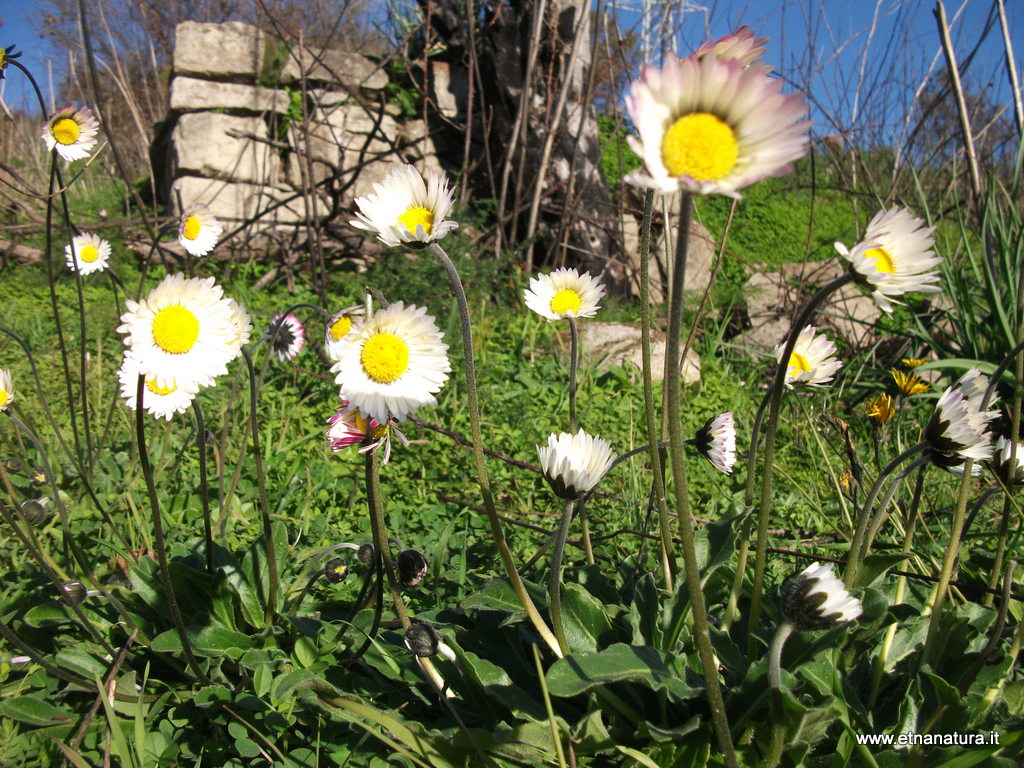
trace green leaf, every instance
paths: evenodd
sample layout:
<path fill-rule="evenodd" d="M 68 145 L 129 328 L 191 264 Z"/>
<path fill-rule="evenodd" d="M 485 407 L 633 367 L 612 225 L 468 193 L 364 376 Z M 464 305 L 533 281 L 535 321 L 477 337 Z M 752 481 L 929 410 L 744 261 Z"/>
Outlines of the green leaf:
<path fill-rule="evenodd" d="M 548 671 L 546 677 L 550 693 L 556 696 L 565 697 L 575 696 L 595 688 L 618 682 L 636 682 L 652 690 L 665 690 L 675 701 L 684 701 L 698 696 L 701 690 L 688 685 L 683 679 L 684 672 L 677 664 L 674 656 L 647 646 L 631 646 L 623 644 L 616 644 L 598 653 L 581 656 L 570 655 L 555 662 Z"/>
<path fill-rule="evenodd" d="M 597 651 L 602 640 L 606 640 L 613 632 L 611 621 L 605 610 L 604 606 L 579 585 L 574 583 L 568 583 L 563 586 L 562 593 L 563 624 L 569 647 L 576 652 L 586 651 L 593 652 Z"/>
<path fill-rule="evenodd" d="M 50 601 L 34 606 L 24 614 L 23 619 L 29 626 L 42 629 L 72 623 L 72 619 L 68 615 L 67 608 L 61 603 L 57 601 Z"/>
<path fill-rule="evenodd" d="M 0 701 L 0 715 L 34 726 L 48 726 L 70 722 L 74 715 L 33 696 L 18 696 Z"/>
<path fill-rule="evenodd" d="M 518 596 L 508 582 L 497 578 L 485 585 L 483 589 L 470 595 L 461 602 L 462 609 L 493 610 L 511 613 L 513 617 L 521 617 L 525 613 Z"/>
<path fill-rule="evenodd" d="M 247 635 L 215 625 L 207 625 L 200 627 L 186 627 L 186 634 L 195 655 L 213 657 L 228 655 L 228 650 L 245 650 L 251 647 L 252 639 Z M 171 629 L 157 636 L 152 642 L 153 650 L 159 652 L 180 652 L 182 648 L 180 638 L 176 629 Z"/>
<path fill-rule="evenodd" d="M 865 557 L 860 567 L 860 577 L 857 582 L 869 586 L 874 585 L 875 582 L 885 575 L 888 570 L 912 557 L 914 553 L 908 552 L 899 552 L 897 553 L 884 553 L 872 554 Z"/>
<path fill-rule="evenodd" d="M 696 531 L 694 538 L 698 568 L 701 573 L 701 581 L 705 582 L 710 575 L 719 567 L 729 562 L 735 550 L 735 543 L 738 515 L 731 515 L 719 519 L 702 527 Z"/>

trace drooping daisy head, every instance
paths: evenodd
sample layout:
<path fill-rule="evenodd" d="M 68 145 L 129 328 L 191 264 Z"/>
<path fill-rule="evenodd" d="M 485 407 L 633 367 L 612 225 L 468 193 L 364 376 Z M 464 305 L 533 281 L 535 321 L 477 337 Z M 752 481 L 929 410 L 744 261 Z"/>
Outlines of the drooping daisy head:
<path fill-rule="evenodd" d="M 608 441 L 580 430 L 574 434 L 564 433 L 550 435 L 545 446 L 537 446 L 537 452 L 543 475 L 556 495 L 566 500 L 575 500 L 592 490 L 610 469 L 616 457 Z"/>
<path fill-rule="evenodd" d="M 563 267 L 555 270 L 549 274 L 541 274 L 531 279 L 529 288 L 523 292 L 526 306 L 544 317 L 550 322 L 571 317 L 593 317 L 600 307 L 598 303 L 605 293 L 602 283 L 585 271 L 581 276 L 576 269 Z"/>
<path fill-rule="evenodd" d="M 65 246 L 66 263 L 69 269 L 73 271 L 77 270 L 83 276 L 106 269 L 111 251 L 110 244 L 105 240 L 93 234 L 78 234 L 72 238 L 72 243 Z"/>
<path fill-rule="evenodd" d="M 814 563 L 784 583 L 781 589 L 783 613 L 788 621 L 801 631 L 829 629 L 857 618 L 863 613 L 860 600 L 850 595 L 842 581 L 834 575 L 834 564 Z"/>
<path fill-rule="evenodd" d="M 881 393 L 870 401 L 869 401 L 866 413 L 874 426 L 881 427 L 885 425 L 896 413 L 895 402 L 891 395 L 887 393 Z"/>
<path fill-rule="evenodd" d="M 736 458 L 736 439 L 735 422 L 732 412 L 726 412 L 707 421 L 695 436 L 695 447 L 717 470 L 726 474 L 731 474 Z"/>
<path fill-rule="evenodd" d="M 722 194 L 739 199 L 741 189 L 767 177 L 788 173 L 790 163 L 805 154 L 810 123 L 803 120 L 808 109 L 800 94 L 780 94 L 782 80 L 769 77 L 763 67 L 745 66 L 742 60 L 706 55 L 679 60 L 670 57 L 661 69 L 645 67 L 639 80 L 633 83 L 625 103 L 640 138 L 629 137 L 630 146 L 643 158 L 647 170 L 631 172 L 625 180 L 640 186 L 667 193 L 681 190 L 697 194 Z"/>
<path fill-rule="evenodd" d="M 236 313 L 213 278 L 188 278 L 181 274 L 168 275 L 143 301 L 126 300 L 126 311 L 121 317 L 122 324 L 117 330 L 125 335 L 124 341 L 138 361 L 141 370 L 148 377 L 154 377 L 157 387 L 184 386 L 194 383 L 200 387 L 211 385 L 216 377 L 227 372 L 227 366 L 239 353 Z"/>
<path fill-rule="evenodd" d="M 91 150 L 97 143 L 98 123 L 88 107 L 76 108 L 69 103 L 52 114 L 43 128 L 41 134 L 49 151 L 56 149 L 57 153 L 66 160 L 72 161 L 88 157 Z"/>
<path fill-rule="evenodd" d="M 360 305 L 353 305 L 340 310 L 333 315 L 328 322 L 325 333 L 325 341 L 328 357 L 334 361 L 338 361 L 337 352 L 338 346 L 349 334 L 355 326 L 356 320 L 364 315 L 364 308 Z"/>
<path fill-rule="evenodd" d="M 840 243 L 835 243 L 836 250 L 847 260 L 873 292 L 873 296 L 881 309 L 888 313 L 893 312 L 893 305 L 902 303 L 895 298 L 910 292 L 940 292 L 941 288 L 937 283 L 940 277 L 936 268 L 942 261 L 932 250 L 934 243 L 932 235 L 935 227 L 925 227 L 924 222 L 902 207 L 878 211 L 868 226 L 863 239 L 851 249 Z"/>
<path fill-rule="evenodd" d="M 964 462 L 968 457 L 977 461 L 992 459 L 993 451 L 993 439 L 988 427 L 989 423 L 998 416 L 998 410 L 984 410 L 982 401 L 990 380 L 977 369 L 971 369 L 954 385 L 948 388 L 940 398 L 925 431 L 924 440 L 928 444 L 929 454 L 934 464 L 944 469 L 962 472 Z"/>
<path fill-rule="evenodd" d="M 446 175 L 430 170 L 426 183 L 412 165 L 402 165 L 390 172 L 380 184 L 374 184 L 375 193 L 354 200 L 360 211 L 350 225 L 376 234 L 381 241 L 390 246 L 405 244 L 418 248 L 441 238 L 458 227 L 458 223 L 446 220 L 454 203 L 453 191 L 449 189 Z"/>
<path fill-rule="evenodd" d="M 13 387 L 11 373 L 5 369 L 0 369 L 0 412 L 7 410 L 15 398 L 15 393 Z"/>
<path fill-rule="evenodd" d="M 5 48 L 0 48 L 0 80 L 4 79 L 5 72 L 8 65 L 11 60 L 19 58 L 23 53 L 20 51 L 14 51 L 16 46 L 13 44 Z"/>
<path fill-rule="evenodd" d="M 143 390 L 143 405 L 146 411 L 155 417 L 171 420 L 175 414 L 182 413 L 188 409 L 197 394 L 199 386 L 193 382 L 185 381 L 179 385 L 177 380 L 164 380 L 163 384 L 158 384 L 154 376 L 146 376 Z M 118 375 L 121 395 L 125 400 L 128 407 L 133 410 L 137 409 L 138 380 L 141 370 L 139 361 L 129 350 L 124 356 Z"/>
<path fill-rule="evenodd" d="M 184 209 L 179 219 L 178 234 L 179 243 L 192 256 L 201 257 L 213 250 L 223 232 L 223 228 L 208 206 L 202 203 L 193 203 Z"/>
<path fill-rule="evenodd" d="M 293 360 L 301 351 L 305 343 L 304 329 L 297 317 L 290 313 L 286 314 L 278 313 L 271 319 L 266 331 L 266 335 L 271 353 L 281 362 Z"/>
<path fill-rule="evenodd" d="M 331 369 L 340 388 L 340 398 L 347 401 L 365 416 L 386 424 L 392 418 L 401 421 L 423 406 L 436 405 L 436 394 L 447 380 L 450 367 L 442 334 L 424 308 L 398 301 L 374 313 L 339 342 L 337 347 L 338 361 Z"/>
<path fill-rule="evenodd" d="M 836 350 L 835 344 L 823 334 L 817 334 L 814 326 L 808 325 L 799 335 L 789 360 L 785 380 L 786 387 L 791 389 L 798 386 L 821 387 L 831 382 L 836 372 L 842 367 L 842 363 L 833 356 Z M 775 346 L 776 358 L 780 360 L 785 348 L 785 343 Z"/>
<path fill-rule="evenodd" d="M 1024 443 L 1018 441 L 1014 450 L 1014 443 L 1004 436 L 999 436 L 996 440 L 992 459 L 990 463 L 991 468 L 1003 483 L 1007 487 L 1024 484 Z M 1014 454 L 1011 461 L 1011 451 Z"/>
<path fill-rule="evenodd" d="M 765 37 L 755 37 L 755 32 L 745 25 L 730 34 L 716 40 L 706 42 L 689 57 L 700 60 L 708 55 L 721 60 L 735 59 L 745 66 L 757 63 L 760 57 L 764 54 L 769 38 Z"/>

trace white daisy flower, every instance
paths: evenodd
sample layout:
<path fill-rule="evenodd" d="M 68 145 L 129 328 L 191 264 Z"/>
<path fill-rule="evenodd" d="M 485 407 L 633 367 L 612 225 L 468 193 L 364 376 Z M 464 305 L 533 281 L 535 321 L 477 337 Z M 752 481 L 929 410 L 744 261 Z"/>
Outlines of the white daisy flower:
<path fill-rule="evenodd" d="M 788 621 L 801 631 L 828 629 L 858 618 L 862 613 L 862 605 L 859 599 L 851 596 L 843 583 L 834 573 L 834 565 L 815 563 L 783 584 L 781 589 L 783 613 Z"/>
<path fill-rule="evenodd" d="M 0 412 L 7 410 L 15 398 L 15 393 L 13 387 L 11 373 L 5 369 L 0 369 Z"/>
<path fill-rule="evenodd" d="M 726 412 L 707 421 L 705 425 L 696 433 L 694 445 L 701 454 L 707 458 L 716 469 L 726 474 L 731 474 L 736 458 L 736 437 L 734 417 L 732 412 Z"/>
<path fill-rule="evenodd" d="M 75 271 L 76 265 L 78 273 L 84 276 L 107 268 L 111 249 L 109 242 L 93 234 L 80 234 L 72 238 L 72 243 L 65 247 L 66 264 L 70 270 Z"/>
<path fill-rule="evenodd" d="M 647 170 L 634 171 L 625 177 L 630 183 L 668 193 L 682 190 L 697 194 L 719 194 L 740 198 L 739 190 L 769 176 L 787 173 L 791 162 L 805 154 L 810 123 L 803 120 L 808 109 L 800 94 L 780 94 L 782 80 L 769 77 L 763 67 L 745 67 L 742 61 L 707 55 L 679 60 L 670 57 L 661 69 L 645 67 L 639 80 L 634 82 L 625 103 L 640 138 L 629 137 L 630 145 L 644 161 Z"/>
<path fill-rule="evenodd" d="M 154 377 L 150 376 L 145 379 L 143 391 L 143 404 L 146 411 L 155 417 L 170 420 L 177 414 L 185 412 L 190 406 L 200 388 L 193 382 L 184 382 L 180 385 L 174 380 L 166 380 L 161 386 Z M 118 373 L 121 395 L 125 400 L 128 407 L 135 411 L 137 407 L 138 379 L 141 369 L 139 361 L 128 351 L 125 355 Z"/>
<path fill-rule="evenodd" d="M 823 334 L 815 335 L 816 328 L 809 324 L 799 335 L 790 357 L 785 379 L 786 387 L 792 389 L 797 386 L 821 387 L 831 382 L 836 372 L 842 367 L 842 363 L 833 356 L 836 350 L 835 344 Z M 776 359 L 780 360 L 785 348 L 785 342 L 775 347 Z"/>
<path fill-rule="evenodd" d="M 126 300 L 126 311 L 121 317 L 122 324 L 117 330 L 125 335 L 125 343 L 139 362 L 140 367 L 147 377 L 154 377 L 157 387 L 188 386 L 193 383 L 200 387 L 212 385 L 216 377 L 227 372 L 227 364 L 238 355 L 236 319 L 234 311 L 213 278 L 188 278 L 181 274 L 168 275 L 142 302 Z"/>
<path fill-rule="evenodd" d="M 247 311 L 237 302 L 233 298 L 225 297 L 230 313 L 232 326 L 235 332 L 234 336 L 228 344 L 233 351 L 232 360 L 239 355 L 242 347 L 249 343 L 253 327 Z"/>
<path fill-rule="evenodd" d="M 935 227 L 925 227 L 924 222 L 903 208 L 894 207 L 878 212 L 869 224 L 862 241 L 850 249 L 838 241 L 834 245 L 837 251 L 848 260 L 864 281 L 874 290 L 873 295 L 880 308 L 891 314 L 894 304 L 902 304 L 895 298 L 913 291 L 929 293 L 942 291 L 938 283 L 940 276 L 936 268 L 942 261 L 932 250 L 934 243 L 932 235 Z"/>
<path fill-rule="evenodd" d="M 1011 451 L 1013 444 L 1007 437 L 999 436 L 995 443 L 993 457 L 990 463 L 992 469 L 1007 487 L 1024 484 L 1024 442 L 1017 442 L 1012 464 L 1011 463 Z"/>
<path fill-rule="evenodd" d="M 338 311 L 328 321 L 325 333 L 325 341 L 327 354 L 330 359 L 337 362 L 339 345 L 349 334 L 353 330 L 355 319 L 364 315 L 364 308 L 360 305 L 353 305 Z"/>
<path fill-rule="evenodd" d="M 185 208 L 180 217 L 178 230 L 179 242 L 190 255 L 197 257 L 204 256 L 214 249 L 224 229 L 207 205 L 200 203 L 194 203 Z"/>
<path fill-rule="evenodd" d="M 971 458 L 977 461 L 990 460 L 993 455 L 992 436 L 988 429 L 988 423 L 998 416 L 998 410 L 982 410 L 982 401 L 989 379 L 977 369 L 971 369 L 954 385 L 948 388 L 940 398 L 925 431 L 924 440 L 928 443 L 931 460 L 939 467 L 962 474 L 965 459 Z"/>
<path fill-rule="evenodd" d="M 405 243 L 415 247 L 423 247 L 426 243 L 443 238 L 448 233 L 458 227 L 458 222 L 446 221 L 454 202 L 453 192 L 449 188 L 446 176 L 433 170 L 429 171 L 426 183 L 411 164 L 394 168 L 379 184 L 374 184 L 375 193 L 354 200 L 359 209 L 356 220 L 349 221 L 352 226 L 375 233 L 381 241 L 390 246 L 398 246 Z"/>
<path fill-rule="evenodd" d="M 400 422 L 424 405 L 437 405 L 435 396 L 447 379 L 450 366 L 446 352 L 448 348 L 442 341 L 443 335 L 425 309 L 398 301 L 386 308 L 378 310 L 337 344 L 338 361 L 331 369 L 340 388 L 340 398 L 347 401 L 365 416 L 386 424 L 391 416 Z"/>
<path fill-rule="evenodd" d="M 744 25 L 731 34 L 713 41 L 708 41 L 692 54 L 690 58 L 700 59 L 710 54 L 715 58 L 722 60 L 732 59 L 738 61 L 745 66 L 757 63 L 759 58 L 764 54 L 769 37 L 763 37 L 755 38 L 755 33 L 748 27 Z"/>
<path fill-rule="evenodd" d="M 529 288 L 523 292 L 526 306 L 544 317 L 550 322 L 571 317 L 593 317 L 600 307 L 598 303 L 605 294 L 605 290 L 600 281 L 586 272 L 580 275 L 576 269 L 562 267 L 549 274 L 541 274 L 531 279 Z"/>
<path fill-rule="evenodd" d="M 537 446 L 537 452 L 543 475 L 556 495 L 563 499 L 576 500 L 594 488 L 610 469 L 616 457 L 608 441 L 580 430 L 575 434 L 563 433 L 550 435 L 546 446 Z"/>
<path fill-rule="evenodd" d="M 278 360 L 283 362 L 293 360 L 301 351 L 305 343 L 304 329 L 297 317 L 292 314 L 279 314 L 273 317 L 268 326 L 266 334 L 271 352 Z"/>
<path fill-rule="evenodd" d="M 41 134 L 49 151 L 56 149 L 57 153 L 66 160 L 72 161 L 88 157 L 91 150 L 97 143 L 98 123 L 88 107 L 76 108 L 69 104 L 55 111 L 44 126 Z"/>

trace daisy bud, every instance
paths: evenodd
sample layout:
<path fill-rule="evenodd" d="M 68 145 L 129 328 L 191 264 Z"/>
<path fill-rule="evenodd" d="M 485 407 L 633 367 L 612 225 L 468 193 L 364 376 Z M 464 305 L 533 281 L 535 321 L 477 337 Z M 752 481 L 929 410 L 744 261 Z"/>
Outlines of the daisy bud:
<path fill-rule="evenodd" d="M 73 607 L 82 604 L 88 595 L 88 590 L 81 582 L 73 580 L 67 580 L 62 583 L 64 592 L 60 598 L 67 604 Z"/>
<path fill-rule="evenodd" d="M 798 630 L 805 631 L 828 629 L 858 618 L 862 612 L 862 603 L 848 593 L 843 582 L 834 575 L 832 563 L 824 564 L 815 563 L 784 583 L 781 589 L 783 613 L 788 621 Z"/>
<path fill-rule="evenodd" d="M 543 475 L 556 495 L 567 500 L 576 500 L 594 488 L 611 467 L 616 457 L 612 451 L 609 442 L 599 437 L 589 435 L 582 430 L 575 434 L 563 433 L 550 435 L 546 446 L 536 446 Z"/>
<path fill-rule="evenodd" d="M 428 563 L 424 555 L 415 549 L 405 549 L 400 552 L 397 559 L 397 568 L 399 579 L 403 586 L 414 587 L 421 583 L 428 570 Z"/>
<path fill-rule="evenodd" d="M 323 572 L 325 578 L 331 583 L 339 583 L 345 579 L 348 574 L 348 566 L 342 558 L 332 558 L 325 564 Z"/>
<path fill-rule="evenodd" d="M 375 550 L 372 544 L 368 543 L 364 543 L 358 548 L 357 555 L 359 562 L 365 565 L 369 564 L 374 560 Z"/>
<path fill-rule="evenodd" d="M 732 412 L 727 412 L 708 420 L 695 436 L 695 447 L 717 470 L 726 474 L 731 474 L 736 458 L 736 441 L 735 424 Z"/>
<path fill-rule="evenodd" d="M 1013 443 L 1007 438 L 1001 436 L 995 441 L 994 454 L 990 464 L 992 469 L 1007 487 L 1024 484 L 1024 443 L 1017 442 L 1012 465 L 1010 460 Z"/>

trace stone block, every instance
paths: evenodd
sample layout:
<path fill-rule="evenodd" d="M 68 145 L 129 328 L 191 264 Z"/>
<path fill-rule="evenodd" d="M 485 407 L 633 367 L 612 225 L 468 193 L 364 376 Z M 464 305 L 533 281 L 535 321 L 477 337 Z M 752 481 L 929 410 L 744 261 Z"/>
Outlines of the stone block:
<path fill-rule="evenodd" d="M 381 67 L 371 60 L 355 52 L 334 48 L 319 50 L 296 47 L 291 52 L 280 77 L 281 83 L 290 84 L 301 82 L 304 70 L 307 82 L 339 83 L 351 87 L 380 90 L 387 85 L 388 79 Z"/>
<path fill-rule="evenodd" d="M 280 161 L 276 152 L 267 144 L 239 137 L 249 135 L 267 138 L 267 129 L 264 120 L 258 117 L 244 117 L 208 112 L 183 114 L 177 122 L 172 135 L 173 166 L 175 174 L 185 174 L 254 183 L 277 183 Z"/>
<path fill-rule="evenodd" d="M 443 116 L 452 120 L 456 120 L 465 114 L 465 109 L 468 99 L 468 79 L 466 71 L 462 68 L 441 60 L 431 60 L 429 65 L 430 71 L 429 87 L 431 100 Z"/>
<path fill-rule="evenodd" d="M 296 196 L 295 191 L 271 186 L 213 180 L 192 176 L 183 176 L 173 181 L 171 191 L 172 208 L 177 211 L 177 198 L 180 194 L 182 205 L 186 206 L 193 202 L 202 202 L 209 206 L 215 216 L 227 222 L 237 222 L 255 219 L 259 215 L 256 226 L 261 229 L 272 224 L 285 223 L 299 223 L 305 220 L 304 204 L 301 196 Z M 321 218 L 326 217 L 330 211 L 323 200 L 316 198 L 314 215 Z M 289 202 L 279 205 L 283 201 L 294 197 Z"/>
<path fill-rule="evenodd" d="M 579 323 L 581 359 L 585 364 L 596 366 L 597 370 L 605 370 L 614 365 L 633 366 L 638 370 L 642 370 L 641 328 L 639 324 L 615 322 L 588 321 Z M 652 356 L 652 376 L 655 381 L 663 381 L 666 347 L 665 335 L 655 330 L 652 334 L 651 352 Z M 681 374 L 683 383 L 690 384 L 700 381 L 700 356 L 690 348 L 682 365 Z M 569 333 L 567 329 L 564 334 L 566 344 L 565 349 L 569 350 Z"/>
<path fill-rule="evenodd" d="M 691 219 L 687 247 L 687 260 L 685 274 L 685 291 L 689 293 L 698 292 L 702 293 L 708 286 L 717 252 L 717 243 L 703 224 L 695 219 Z M 664 233 L 654 237 L 649 257 L 649 284 L 651 304 L 659 304 L 667 300 L 667 287 L 665 283 L 670 259 L 674 257 L 675 239 L 678 227 L 678 216 L 673 214 L 670 218 L 671 224 L 671 256 L 669 252 L 669 242 Z M 639 294 L 640 245 L 639 238 L 640 223 L 627 214 L 624 218 L 622 230 L 624 250 L 628 259 L 628 270 L 631 288 L 634 294 Z"/>
<path fill-rule="evenodd" d="M 175 74 L 188 74 L 203 77 L 244 77 L 254 81 L 262 66 L 264 53 L 264 35 L 258 28 L 241 22 L 209 23 L 186 21 L 177 25 L 175 32 L 175 45 L 173 57 L 173 67 Z"/>
<path fill-rule="evenodd" d="M 180 111 L 219 110 L 241 111 L 254 114 L 272 113 L 285 114 L 289 106 L 289 95 L 283 90 L 266 89 L 247 85 L 209 81 L 189 77 L 177 76 L 171 82 L 170 109 Z"/>

